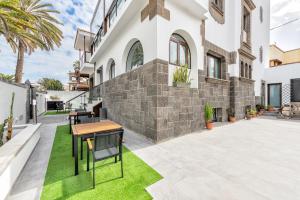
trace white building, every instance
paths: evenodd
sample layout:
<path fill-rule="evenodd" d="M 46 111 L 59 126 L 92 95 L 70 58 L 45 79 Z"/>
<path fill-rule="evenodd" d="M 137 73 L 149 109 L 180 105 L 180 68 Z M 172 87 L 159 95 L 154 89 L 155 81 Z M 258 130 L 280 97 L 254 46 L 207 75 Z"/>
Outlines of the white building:
<path fill-rule="evenodd" d="M 90 27 L 90 33 L 79 30 L 75 42 L 75 48 L 82 51 L 91 52 L 89 63 L 94 66 L 83 66 L 82 70 L 90 71 L 91 81 L 95 87 L 91 90 L 94 96 L 102 96 L 102 105 L 108 109 L 109 117 L 136 131 L 157 141 L 194 131 L 204 125 L 203 108 L 205 103 L 210 103 L 215 109 L 214 121 L 227 121 L 227 109 L 231 108 L 235 110 L 237 118 L 242 119 L 247 108 L 254 107 L 256 103 L 261 103 L 263 75 L 268 64 L 270 12 L 270 1 L 252 0 L 238 0 L 232 1 L 226 0 L 123 0 L 99 0 Z M 181 88 L 173 87 L 173 71 L 181 65 L 189 65 L 191 83 L 190 88 Z"/>
<path fill-rule="evenodd" d="M 275 107 L 280 107 L 284 105 L 288 105 L 292 104 L 297 105 L 300 107 L 299 102 L 300 104 L 300 49 L 296 49 L 287 51 L 284 51 L 275 45 L 270 45 L 270 67 L 265 70 L 264 78 L 266 82 L 266 104 L 271 105 Z"/>

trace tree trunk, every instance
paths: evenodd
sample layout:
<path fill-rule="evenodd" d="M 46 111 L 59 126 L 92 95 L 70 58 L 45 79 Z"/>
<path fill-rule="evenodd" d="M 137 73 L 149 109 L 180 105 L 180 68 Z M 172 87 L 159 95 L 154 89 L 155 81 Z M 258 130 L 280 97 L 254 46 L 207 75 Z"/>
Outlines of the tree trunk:
<path fill-rule="evenodd" d="M 23 43 L 21 42 L 19 42 L 18 51 L 18 56 L 16 68 L 15 75 L 15 82 L 17 83 L 21 83 L 23 74 L 24 60 L 25 49 Z"/>

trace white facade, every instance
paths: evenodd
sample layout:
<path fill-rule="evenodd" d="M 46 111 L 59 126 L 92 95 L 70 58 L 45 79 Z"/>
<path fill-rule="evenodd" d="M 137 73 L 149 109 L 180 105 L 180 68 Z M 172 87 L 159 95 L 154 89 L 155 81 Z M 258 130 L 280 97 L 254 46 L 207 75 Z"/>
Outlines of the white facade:
<path fill-rule="evenodd" d="M 269 34 L 270 20 L 270 1 L 268 0 L 260 1 L 262 0 L 253 0 L 256 7 L 251 14 L 251 33 L 252 53 L 256 58 L 253 62 L 253 79 L 256 81 L 255 86 L 255 96 L 261 96 L 261 81 L 263 78 L 264 70 L 268 67 L 269 49 L 269 42 L 270 38 Z M 241 23 L 242 15 L 242 6 L 240 0 L 233 1 L 225 1 L 225 24 L 220 24 L 215 21 L 208 12 L 206 16 L 209 18 L 206 21 L 206 39 L 216 45 L 230 52 L 237 51 L 241 46 L 241 33 L 242 21 Z M 236 64 L 232 64 L 228 66 L 228 71 L 231 76 L 240 77 L 239 57 L 238 53 Z M 260 62 L 259 56 L 260 47 L 264 48 L 263 49 L 263 62 Z M 263 22 L 260 21 L 260 7 L 262 7 L 263 13 Z M 206 4 L 208 7 L 208 1 L 204 1 Z"/>
<path fill-rule="evenodd" d="M 158 15 L 151 19 L 147 18 L 141 22 L 141 12 L 149 2 L 148 0 L 142 0 L 136 1 L 130 0 L 126 0 L 114 23 L 108 30 L 106 34 L 102 39 L 100 45 L 95 50 L 90 62 L 95 64 L 95 74 L 94 85 L 100 84 L 100 76 L 97 72 L 98 69 L 103 68 L 103 82 L 109 80 L 109 68 L 113 59 L 115 63 L 115 77 L 126 72 L 126 62 L 128 53 L 131 47 L 136 41 L 140 41 L 143 47 L 144 55 L 144 64 L 157 58 L 168 61 L 169 59 L 169 41 L 172 34 L 177 33 L 181 35 L 188 43 L 191 53 L 191 88 L 198 88 L 198 69 L 204 69 L 204 48 L 202 42 L 201 28 L 202 20 L 205 20 L 205 39 L 217 46 L 229 52 L 237 52 L 241 47 L 242 5 L 242 1 L 225 1 L 225 24 L 220 24 L 214 20 L 208 11 L 209 4 L 209 0 L 190 0 L 186 1 L 174 0 L 165 0 L 165 8 L 171 12 L 170 21 Z M 255 87 L 255 96 L 261 96 L 261 81 L 263 77 L 263 73 L 268 64 L 270 12 L 270 1 L 253 0 L 256 7 L 251 13 L 251 32 L 252 54 L 257 58 L 253 62 L 253 78 L 256 82 Z M 239 56 L 236 57 L 236 64 L 228 65 L 228 73 L 232 76 L 239 77 L 240 73 L 239 60 Z M 95 31 L 95 25 L 99 19 L 99 24 L 102 24 L 101 18 L 94 17 L 91 26 L 91 31 Z M 169 65 L 169 85 L 172 85 L 172 76 L 175 66 Z M 263 58 L 262 62 L 259 60 L 261 46 L 263 50 Z M 261 6 L 263 11 L 263 21 L 260 20 Z M 96 11 L 95 17 L 98 12 Z"/>
<path fill-rule="evenodd" d="M 290 87 L 292 78 L 293 79 L 299 79 L 300 77 L 300 63 L 296 63 L 294 64 L 289 64 L 276 67 L 269 68 L 265 70 L 264 77 L 265 82 L 266 80 L 266 85 L 271 84 L 281 84 L 282 86 L 282 104 L 288 104 L 291 102 L 290 95 L 291 88 Z M 268 87 L 266 87 L 266 94 L 268 94 Z M 266 100 L 266 104 L 268 104 L 267 99 Z"/>

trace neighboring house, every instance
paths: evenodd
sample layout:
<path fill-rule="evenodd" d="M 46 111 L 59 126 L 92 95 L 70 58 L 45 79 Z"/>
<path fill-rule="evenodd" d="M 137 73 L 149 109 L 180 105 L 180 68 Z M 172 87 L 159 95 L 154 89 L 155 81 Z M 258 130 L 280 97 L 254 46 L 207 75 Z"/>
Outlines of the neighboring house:
<path fill-rule="evenodd" d="M 238 119 L 244 119 L 246 110 L 264 101 L 263 79 L 264 71 L 268 64 L 270 13 L 270 1 L 252 0 L 231 1 L 227 0 L 121 0 L 99 0 L 92 19 L 89 32 L 78 30 L 75 42 L 75 48 L 91 55 L 89 67 L 83 67 L 82 70 L 91 70 L 91 95 L 94 99 L 101 97 L 102 106 L 107 108 L 109 117 L 125 126 L 154 140 L 159 141 L 185 134 L 203 128 L 204 122 L 204 103 L 210 103 L 215 109 L 214 121 L 228 121 L 227 108 L 234 108 Z M 181 88 L 173 87 L 173 71 L 182 65 L 189 65 L 191 82 L 190 88 Z"/>
<path fill-rule="evenodd" d="M 68 91 L 88 91 L 90 87 L 89 82 L 89 74 L 87 73 L 82 72 L 78 70 L 75 70 L 75 72 L 70 72 L 68 73 L 69 77 L 69 81 L 68 85 L 69 85 Z"/>
<path fill-rule="evenodd" d="M 288 51 L 284 51 L 275 45 L 270 45 L 270 68 L 266 69 L 264 78 L 266 82 L 266 93 L 267 95 L 266 104 L 271 105 L 276 107 L 280 107 L 287 104 L 300 104 L 300 49 L 297 49 Z"/>

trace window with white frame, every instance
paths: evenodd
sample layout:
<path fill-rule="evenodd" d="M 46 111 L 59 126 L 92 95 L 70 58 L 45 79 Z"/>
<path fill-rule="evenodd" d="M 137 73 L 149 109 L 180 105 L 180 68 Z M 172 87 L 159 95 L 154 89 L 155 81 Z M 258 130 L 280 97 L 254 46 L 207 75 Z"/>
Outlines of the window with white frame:
<path fill-rule="evenodd" d="M 112 62 L 109 69 L 109 80 L 113 79 L 114 77 L 115 79 L 115 63 L 113 60 Z"/>
<path fill-rule="evenodd" d="M 210 78 L 222 79 L 222 59 L 219 57 L 214 56 L 210 54 L 208 54 L 207 57 L 208 76 Z"/>
<path fill-rule="evenodd" d="M 140 66 L 144 64 L 144 54 L 142 44 L 138 41 L 132 45 L 132 46 L 129 52 L 127 59 L 126 67 L 127 71 L 129 71 Z"/>
<path fill-rule="evenodd" d="M 170 39 L 169 46 L 169 63 L 173 65 L 179 66 L 183 66 L 187 65 L 190 69 L 191 67 L 191 56 L 189 47 L 187 43 L 184 38 L 177 34 L 173 34 Z"/>

